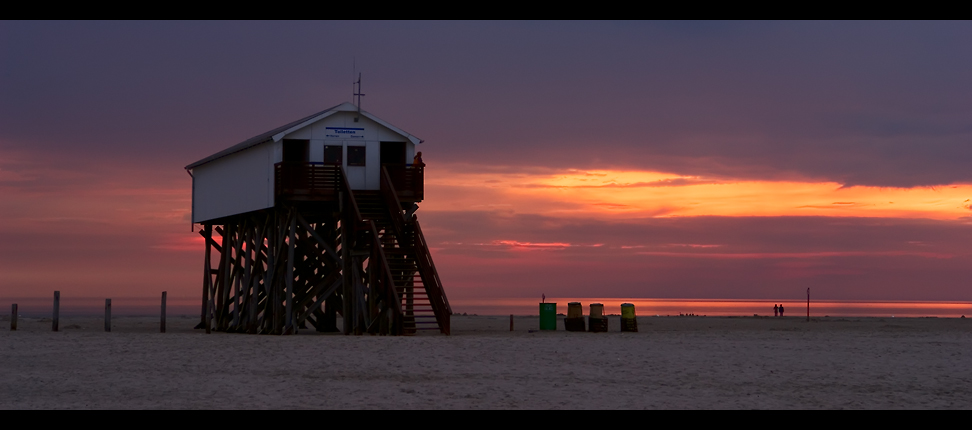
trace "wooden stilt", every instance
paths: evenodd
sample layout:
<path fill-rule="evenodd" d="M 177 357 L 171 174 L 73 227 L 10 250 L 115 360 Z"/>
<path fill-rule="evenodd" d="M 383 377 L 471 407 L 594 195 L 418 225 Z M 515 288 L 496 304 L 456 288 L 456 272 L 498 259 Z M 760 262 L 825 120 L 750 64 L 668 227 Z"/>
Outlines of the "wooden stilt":
<path fill-rule="evenodd" d="M 364 193 L 360 204 L 342 176 L 336 176 L 343 184 L 332 204 L 305 200 L 286 201 L 266 210 L 220 219 L 220 225 L 202 229 L 207 249 L 201 318 L 211 330 L 274 334 L 294 333 L 310 324 L 318 331 L 337 331 L 337 314 L 342 316 L 344 334 L 413 334 L 417 328 L 436 329 L 448 334 L 451 313 L 415 217 L 404 220 L 399 202 L 387 191 Z M 218 264 L 213 263 L 212 250 L 218 252 Z M 222 237 L 215 241 L 212 230 Z"/>
<path fill-rule="evenodd" d="M 296 212 L 288 217 L 290 219 L 289 228 L 288 256 L 286 281 L 285 304 L 286 308 L 285 329 L 285 334 L 291 334 L 296 332 L 296 328 L 293 319 L 294 274 L 294 266 L 296 262 L 294 259 L 294 254 L 296 247 Z"/>
<path fill-rule="evenodd" d="M 203 297 L 202 303 L 201 324 L 207 334 L 211 334 L 211 322 L 212 318 L 211 311 L 211 299 L 213 287 L 211 261 L 211 252 L 213 240 L 212 237 L 212 224 L 206 223 L 203 231 L 206 241 L 204 268 Z"/>

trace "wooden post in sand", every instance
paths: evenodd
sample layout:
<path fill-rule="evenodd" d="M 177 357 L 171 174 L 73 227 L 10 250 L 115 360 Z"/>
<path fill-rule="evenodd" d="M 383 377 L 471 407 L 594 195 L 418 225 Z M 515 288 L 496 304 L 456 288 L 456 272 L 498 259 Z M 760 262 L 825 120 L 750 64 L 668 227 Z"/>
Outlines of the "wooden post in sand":
<path fill-rule="evenodd" d="M 161 301 L 161 314 L 160 329 L 160 333 L 166 333 L 166 296 L 167 292 L 163 291 Z"/>
<path fill-rule="evenodd" d="M 810 320 L 810 288 L 807 288 L 807 322 L 811 321 Z"/>
<path fill-rule="evenodd" d="M 12 303 L 11 320 L 11 331 L 16 331 L 17 329 L 18 306 L 15 302 L 13 305 Z"/>
<path fill-rule="evenodd" d="M 514 317 L 511 313 L 510 318 L 510 330 L 511 332 L 514 331 Z M 16 306 L 15 304 L 14 306 Z"/>
<path fill-rule="evenodd" d="M 54 294 L 53 317 L 52 327 L 52 331 L 57 332 L 59 328 L 59 299 L 60 295 L 59 291 L 55 291 Z"/>
<path fill-rule="evenodd" d="M 109 298 L 105 300 L 105 332 L 111 332 L 111 299 Z"/>

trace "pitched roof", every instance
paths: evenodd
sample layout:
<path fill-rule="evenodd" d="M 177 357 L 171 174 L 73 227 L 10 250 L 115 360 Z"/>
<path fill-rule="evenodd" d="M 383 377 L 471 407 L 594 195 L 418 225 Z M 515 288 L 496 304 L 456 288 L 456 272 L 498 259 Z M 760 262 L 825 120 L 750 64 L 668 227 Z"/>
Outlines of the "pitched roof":
<path fill-rule="evenodd" d="M 263 143 L 271 141 L 279 141 L 285 136 L 333 114 L 339 112 L 358 111 L 357 107 L 351 103 L 347 102 L 338 105 L 255 136 L 233 146 L 197 161 L 185 167 L 188 170 L 209 162 Z M 422 143 L 422 140 L 384 121 L 365 111 L 360 111 L 360 114 L 406 137 L 414 144 Z"/>

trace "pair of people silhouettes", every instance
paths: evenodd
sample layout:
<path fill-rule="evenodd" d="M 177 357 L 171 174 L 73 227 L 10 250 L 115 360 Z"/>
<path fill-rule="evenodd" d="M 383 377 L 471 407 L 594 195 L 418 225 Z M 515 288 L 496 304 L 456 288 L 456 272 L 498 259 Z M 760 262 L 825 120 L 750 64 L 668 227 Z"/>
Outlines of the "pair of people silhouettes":
<path fill-rule="evenodd" d="M 782 304 L 776 305 L 775 303 L 774 308 L 774 316 L 783 316 L 784 308 Z"/>

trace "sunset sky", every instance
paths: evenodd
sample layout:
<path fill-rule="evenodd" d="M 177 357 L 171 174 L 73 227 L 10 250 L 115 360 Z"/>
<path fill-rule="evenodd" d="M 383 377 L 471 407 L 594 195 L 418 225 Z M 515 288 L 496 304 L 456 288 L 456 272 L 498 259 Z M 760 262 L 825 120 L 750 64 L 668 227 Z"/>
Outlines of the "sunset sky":
<path fill-rule="evenodd" d="M 191 179 L 184 166 L 261 133 L 351 99 L 352 67 L 363 73 L 363 109 L 425 140 L 426 199 L 418 213 L 448 296 L 451 300 L 532 297 L 614 297 L 789 300 L 803 297 L 808 287 L 827 300 L 972 300 L 972 22 L 12 22 L 0 22 L 0 300 L 46 298 L 59 289 L 63 297 L 156 297 L 165 289 L 174 300 L 199 301 L 204 246 L 190 225 Z"/>

